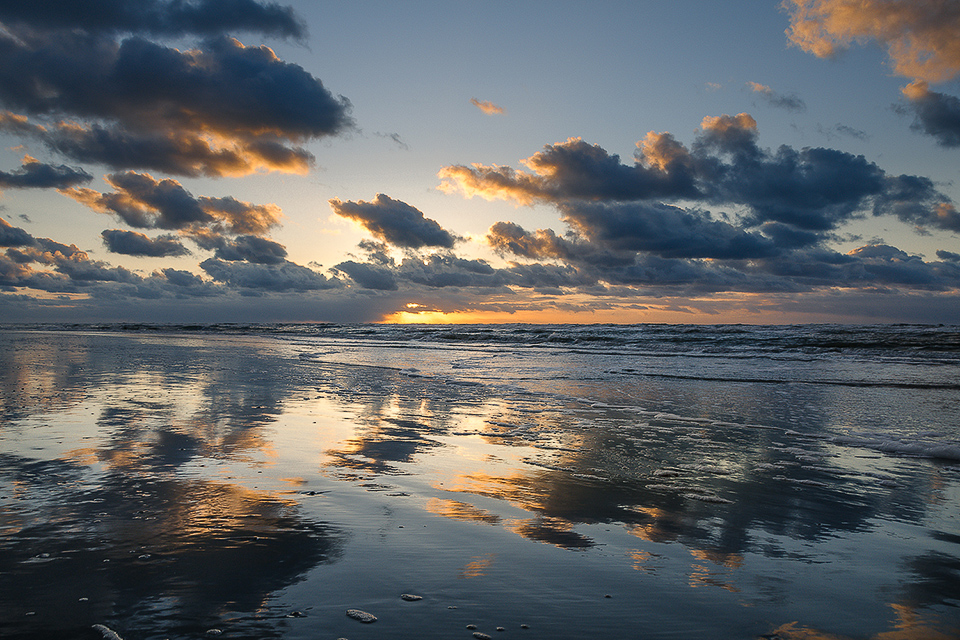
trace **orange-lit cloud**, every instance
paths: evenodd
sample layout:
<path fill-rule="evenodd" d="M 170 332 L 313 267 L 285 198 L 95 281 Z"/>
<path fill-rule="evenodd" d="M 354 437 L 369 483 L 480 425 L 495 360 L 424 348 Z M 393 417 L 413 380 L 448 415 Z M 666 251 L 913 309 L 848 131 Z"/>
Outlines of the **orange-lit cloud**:
<path fill-rule="evenodd" d="M 505 113 L 505 110 L 501 107 L 489 101 L 482 101 L 476 98 L 471 98 L 470 102 L 475 106 L 488 115 L 496 115 Z"/>
<path fill-rule="evenodd" d="M 905 77 L 932 82 L 942 82 L 956 77 L 960 70 L 960 5 L 954 0 L 925 0 L 921 2 L 906 0 L 785 0 L 783 5 L 791 14 L 790 26 L 787 32 L 790 41 L 804 50 L 820 57 L 829 57 L 853 43 L 863 43 L 873 40 L 886 48 L 897 74 Z"/>
<path fill-rule="evenodd" d="M 753 117 L 746 113 L 741 113 L 734 116 L 725 115 L 717 116 L 707 116 L 702 119 L 701 127 L 704 131 L 708 131 L 720 133 L 726 133 L 736 130 L 757 130 L 757 122 Z"/>
<path fill-rule="evenodd" d="M 475 162 L 471 167 L 456 165 L 444 167 L 437 173 L 442 182 L 438 188 L 445 193 L 460 193 L 467 197 L 479 196 L 487 200 L 515 200 L 518 204 L 529 205 L 536 200 L 536 194 L 540 191 L 538 178 L 525 173 L 519 172 L 510 167 L 493 165 L 488 167 Z"/>
<path fill-rule="evenodd" d="M 116 190 L 111 193 L 103 193 L 87 188 L 60 189 L 61 193 L 96 211 L 116 215 L 132 227 L 143 228 L 180 229 L 203 235 L 200 230 L 205 227 L 218 232 L 259 235 L 278 225 L 283 213 L 276 204 L 256 204 L 240 201 L 230 197 L 194 197 L 178 181 L 171 179 L 159 180 L 148 174 L 128 172 L 108 175 L 105 179 Z"/>

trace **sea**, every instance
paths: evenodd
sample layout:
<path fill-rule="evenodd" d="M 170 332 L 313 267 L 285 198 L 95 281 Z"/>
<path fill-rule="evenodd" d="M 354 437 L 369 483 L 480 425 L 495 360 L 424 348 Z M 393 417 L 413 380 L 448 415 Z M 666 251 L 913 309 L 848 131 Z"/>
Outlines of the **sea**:
<path fill-rule="evenodd" d="M 960 325 L 354 325 L 314 324 L 0 325 L 0 638 L 28 639 L 290 638 L 295 639 L 672 638 L 802 640 L 960 638 Z"/>

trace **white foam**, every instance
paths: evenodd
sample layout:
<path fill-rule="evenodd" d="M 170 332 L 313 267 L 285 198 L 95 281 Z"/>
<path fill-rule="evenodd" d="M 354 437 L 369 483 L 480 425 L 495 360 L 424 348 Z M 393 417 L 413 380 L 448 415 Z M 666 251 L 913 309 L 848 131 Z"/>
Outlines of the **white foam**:
<path fill-rule="evenodd" d="M 899 439 L 887 437 L 870 437 L 838 436 L 831 439 L 832 443 L 840 445 L 863 447 L 890 453 L 926 458 L 960 461 L 960 444 L 906 439 Z"/>

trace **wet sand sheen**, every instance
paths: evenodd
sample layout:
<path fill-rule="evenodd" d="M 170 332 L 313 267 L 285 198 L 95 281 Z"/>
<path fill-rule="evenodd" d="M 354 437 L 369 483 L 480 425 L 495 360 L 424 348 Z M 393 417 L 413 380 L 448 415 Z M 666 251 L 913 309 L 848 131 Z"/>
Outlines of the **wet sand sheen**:
<path fill-rule="evenodd" d="M 731 421 L 729 415 L 688 406 L 612 404 L 603 398 L 553 394 L 361 366 L 346 366 L 302 358 L 297 346 L 254 337 L 0 332 L 4 370 L 0 465 L 0 636 L 96 638 L 96 624 L 125 638 L 248 637 L 275 638 L 622 637 L 873 637 L 893 629 L 907 629 L 921 637 L 949 637 L 960 625 L 958 491 L 960 475 L 955 459 L 909 456 L 890 440 L 842 438 L 828 429 L 795 430 L 796 423 Z M 778 392 L 802 417 L 810 397 Z M 671 393 L 685 393 L 693 382 L 674 379 Z M 830 411 L 823 403 L 806 414 Z"/>

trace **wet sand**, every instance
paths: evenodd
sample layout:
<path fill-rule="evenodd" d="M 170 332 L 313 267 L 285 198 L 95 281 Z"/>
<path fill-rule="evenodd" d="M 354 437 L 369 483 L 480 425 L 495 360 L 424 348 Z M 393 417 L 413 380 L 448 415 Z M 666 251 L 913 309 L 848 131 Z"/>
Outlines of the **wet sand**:
<path fill-rule="evenodd" d="M 101 638 L 100 624 L 126 640 L 174 638 L 640 638 L 951 638 L 960 631 L 960 470 L 955 460 L 908 456 L 793 428 L 778 420 L 736 422 L 692 405 L 624 407 L 593 398 L 460 383 L 403 370 L 333 364 L 302 357 L 296 346 L 256 337 L 0 331 L 0 395 L 0 638 Z M 686 381 L 656 382 L 659 397 L 705 394 Z M 824 414 L 831 406 L 794 398 L 794 413 Z"/>

